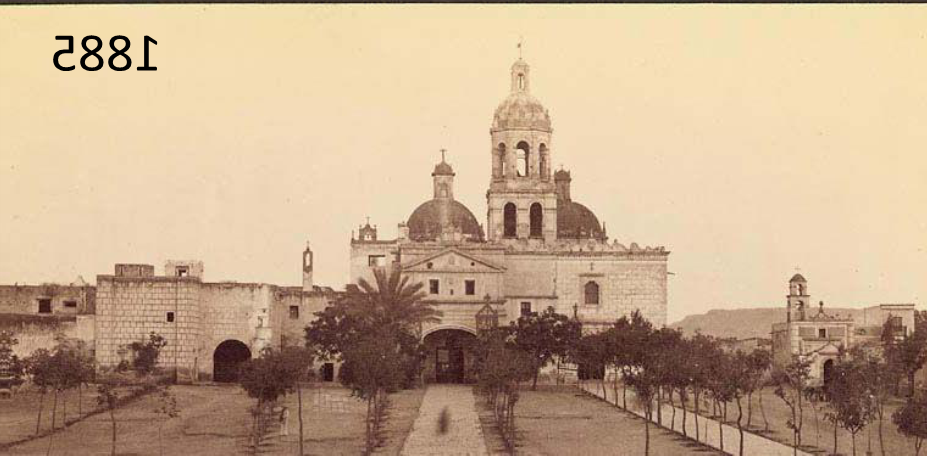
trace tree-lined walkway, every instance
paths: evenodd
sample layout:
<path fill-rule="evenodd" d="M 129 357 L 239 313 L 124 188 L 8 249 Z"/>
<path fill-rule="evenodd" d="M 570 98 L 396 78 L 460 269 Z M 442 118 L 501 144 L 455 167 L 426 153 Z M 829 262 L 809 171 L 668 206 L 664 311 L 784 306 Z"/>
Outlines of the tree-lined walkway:
<path fill-rule="evenodd" d="M 770 439 L 748 432 L 744 432 L 744 454 L 752 455 L 777 456 L 812 456 L 811 454 L 800 450 L 796 452 L 792 447 Z M 719 441 L 718 422 L 701 414 L 699 420 L 699 435 L 702 443 L 717 449 L 721 446 Z M 739 432 L 736 426 L 722 425 L 724 440 L 724 452 L 728 454 L 739 454 Z M 580 384 L 581 389 L 590 394 L 603 399 L 616 406 L 620 407 L 621 400 L 620 396 L 613 396 L 603 397 L 603 391 L 593 382 Z M 664 403 L 662 409 L 662 417 L 665 425 L 669 430 L 669 421 L 673 419 L 673 407 L 668 404 Z M 634 406 L 633 392 L 628 390 L 628 411 L 644 418 L 644 412 L 639 408 Z M 690 437 L 695 435 L 695 423 L 691 409 L 687 414 L 686 429 Z M 677 433 L 682 434 L 682 410 L 677 408 L 675 415 L 675 421 L 672 427 Z M 655 407 L 653 414 L 655 424 L 657 411 Z"/>
<path fill-rule="evenodd" d="M 460 385 L 432 385 L 427 389 L 411 432 L 405 442 L 401 454 L 409 456 L 428 455 L 488 455 L 471 386 Z M 439 424 L 442 412 L 447 409 L 447 429 L 442 434 Z"/>

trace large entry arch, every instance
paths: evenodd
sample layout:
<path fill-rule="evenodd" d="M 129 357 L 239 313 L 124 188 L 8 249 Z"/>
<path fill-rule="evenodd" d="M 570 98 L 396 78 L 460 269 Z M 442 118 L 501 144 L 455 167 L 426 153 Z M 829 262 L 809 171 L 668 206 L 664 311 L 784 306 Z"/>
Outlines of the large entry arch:
<path fill-rule="evenodd" d="M 471 372 L 473 359 L 472 348 L 476 341 L 476 336 L 471 332 L 460 329 L 440 329 L 429 333 L 423 338 L 426 351 L 426 359 L 424 369 L 426 381 L 444 383 L 465 383 L 472 380 Z"/>
<path fill-rule="evenodd" d="M 226 340 L 218 345 L 213 356 L 213 381 L 218 382 L 237 382 L 239 377 L 239 371 L 241 364 L 251 358 L 251 352 L 247 345 L 240 341 L 236 340 Z"/>

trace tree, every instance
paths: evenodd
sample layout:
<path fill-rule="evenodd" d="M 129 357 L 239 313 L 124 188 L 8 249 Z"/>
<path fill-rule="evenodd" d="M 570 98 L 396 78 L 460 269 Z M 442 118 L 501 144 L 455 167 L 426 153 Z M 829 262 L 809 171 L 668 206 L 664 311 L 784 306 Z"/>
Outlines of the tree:
<path fill-rule="evenodd" d="M 787 420 L 787 427 L 793 431 L 793 451 L 797 456 L 797 450 L 801 443 L 801 433 L 803 421 L 803 396 L 807 387 L 810 376 L 810 362 L 799 355 L 793 355 L 792 361 L 787 365 L 775 368 L 772 373 L 772 381 L 776 386 L 775 393 L 787 406 L 790 410 L 791 417 Z"/>
<path fill-rule="evenodd" d="M 165 385 L 158 391 L 156 407 L 153 411 L 161 417 L 158 421 L 158 430 L 159 454 L 163 456 L 163 447 L 162 432 L 164 423 L 169 420 L 180 416 L 180 412 L 175 395 L 170 390 L 170 385 Z"/>
<path fill-rule="evenodd" d="M 599 385 L 604 395 L 606 390 L 604 382 L 606 365 L 610 364 L 612 356 L 611 351 L 611 347 L 607 340 L 611 334 L 607 332 L 584 334 L 571 348 L 571 352 L 569 358 L 579 366 L 579 376 L 581 381 L 589 377 L 598 380 Z"/>
<path fill-rule="evenodd" d="M 714 356 L 720 349 L 716 340 L 711 337 L 698 333 L 691 338 L 688 344 L 688 353 L 690 357 L 691 372 L 690 383 L 695 407 L 694 412 L 694 417 L 696 432 L 696 440 L 699 441 L 699 425 L 700 403 L 701 395 L 709 388 L 713 374 L 714 364 Z"/>
<path fill-rule="evenodd" d="M 132 363 L 133 368 L 139 376 L 145 376 L 154 373 L 156 368 L 161 349 L 168 344 L 164 337 L 154 332 L 150 332 L 147 342 L 133 342 L 128 346 L 134 352 L 134 357 Z"/>
<path fill-rule="evenodd" d="M 661 361 L 658 356 L 648 356 L 638 359 L 636 368 L 628 373 L 625 380 L 634 392 L 638 402 L 643 407 L 645 422 L 645 441 L 644 456 L 650 455 L 650 423 L 653 418 L 653 405 L 660 383 Z M 642 352 L 651 353 L 658 353 L 661 349 L 661 337 L 651 330 L 646 334 L 639 334 Z"/>
<path fill-rule="evenodd" d="M 857 358 L 839 360 L 834 367 L 830 382 L 825 386 L 832 410 L 828 414 L 828 419 L 835 424 L 834 453 L 837 454 L 837 438 L 836 425 L 842 427 L 851 434 L 853 455 L 856 456 L 856 434 L 872 420 L 873 416 L 872 399 L 870 395 L 871 389 L 869 382 L 870 378 L 866 374 L 866 365 Z"/>
<path fill-rule="evenodd" d="M 744 383 L 746 374 L 742 374 L 742 366 L 735 366 L 731 356 L 717 345 L 713 351 L 707 354 L 707 390 L 714 403 L 714 407 L 720 412 L 722 404 L 726 404 L 734 399 L 737 391 L 735 382 Z M 719 416 L 718 425 L 720 450 L 724 452 L 723 426 L 726 416 Z"/>
<path fill-rule="evenodd" d="M 374 269 L 375 287 L 362 278 L 359 282 L 359 287 L 350 287 L 345 295 L 331 306 L 315 314 L 317 318 L 306 329 L 306 343 L 325 359 L 343 358 L 343 354 L 373 331 L 388 333 L 403 355 L 399 357 L 404 375 L 403 386 L 409 386 L 416 381 L 421 370 L 422 349 L 419 335 L 422 323 L 439 322 L 441 314 L 432 303 L 421 301 L 426 295 L 421 291 L 422 283 L 408 284 L 408 276 L 402 276 L 399 267 L 388 271 L 382 268 Z M 353 371 L 341 369 L 342 375 L 348 375 Z"/>
<path fill-rule="evenodd" d="M 403 373 L 397 366 L 401 366 L 404 362 L 396 340 L 396 334 L 387 328 L 377 331 L 372 331 L 359 339 L 343 353 L 343 363 L 340 372 L 340 381 L 351 390 L 353 395 L 367 402 L 365 437 L 366 441 L 365 454 L 371 454 L 379 442 L 379 433 L 387 402 L 387 394 L 398 389 L 402 385 Z"/>
<path fill-rule="evenodd" d="M 527 353 L 515 347 L 509 327 L 480 330 L 474 352 L 479 391 L 480 390 L 494 414 L 495 421 L 504 442 L 510 452 L 515 448 L 515 405 L 519 398 L 518 383 L 532 378 L 534 371 L 534 359 Z"/>
<path fill-rule="evenodd" d="M 747 425 L 749 428 L 752 424 L 752 397 L 754 393 L 762 388 L 764 381 L 770 368 L 772 359 L 771 354 L 768 350 L 757 348 L 750 353 L 745 359 L 748 369 L 749 379 L 751 383 L 751 387 L 748 391 L 748 404 Z M 762 409 L 762 391 L 760 397 L 760 403 Z M 766 429 L 768 432 L 768 420 L 766 423 Z M 762 411 L 765 419 L 765 410 Z"/>
<path fill-rule="evenodd" d="M 653 330 L 652 324 L 642 316 L 639 310 L 635 310 L 630 316 L 623 316 L 616 321 L 610 334 L 608 342 L 613 347 L 611 351 L 613 355 L 612 363 L 616 370 L 620 371 L 622 378 L 626 378 L 632 374 L 650 354 L 646 352 L 645 346 Z M 627 382 L 623 382 L 622 407 L 627 410 L 626 390 Z"/>
<path fill-rule="evenodd" d="M 298 381 L 304 373 L 311 359 L 307 360 L 305 364 L 294 361 L 294 357 L 289 353 L 265 347 L 259 358 L 249 360 L 243 364 L 239 380 L 242 387 L 250 397 L 256 399 L 256 404 L 252 409 L 252 449 L 256 454 L 266 433 L 266 424 L 265 417 L 279 397 L 295 390 Z"/>
<path fill-rule="evenodd" d="M 748 355 L 738 350 L 734 354 L 726 356 L 725 361 L 726 368 L 724 376 L 729 389 L 729 394 L 736 402 L 738 410 L 737 425 L 739 436 L 739 455 L 744 456 L 744 431 L 742 421 L 744 413 L 742 405 L 742 400 L 745 396 L 749 398 L 757 387 L 758 383 L 756 380 L 757 375 L 755 360 L 750 359 L 755 355 L 756 351 Z"/>
<path fill-rule="evenodd" d="M 120 400 L 119 389 L 121 385 L 121 381 L 117 375 L 113 374 L 114 375 L 104 376 L 98 379 L 97 394 L 98 392 L 97 401 L 99 407 L 107 411 L 110 417 L 112 433 L 111 434 L 111 456 L 116 456 L 117 428 L 117 424 L 115 412 Z"/>
<path fill-rule="evenodd" d="M 529 315 L 519 317 L 517 321 L 511 323 L 511 328 L 515 337 L 514 342 L 516 347 L 532 357 L 534 372 L 532 384 L 532 390 L 536 389 L 540 369 L 549 363 L 554 356 L 568 356 L 570 349 L 581 338 L 581 327 L 578 321 L 556 312 L 553 307 L 549 307 L 539 314 L 533 313 Z"/>
<path fill-rule="evenodd" d="M 915 452 L 915 456 L 919 456 L 920 451 L 927 436 L 927 391 L 922 391 L 918 394 L 916 394 L 894 413 L 892 417 L 894 423 L 897 425 L 899 433 L 911 439 L 912 439 Z"/>
<path fill-rule="evenodd" d="M 885 350 L 886 358 L 900 370 L 907 378 L 909 388 L 908 397 L 913 396 L 915 389 L 915 373 L 927 363 L 927 312 L 915 312 L 915 327 L 913 332 L 902 339 L 892 344 L 886 345 Z"/>
<path fill-rule="evenodd" d="M 13 352 L 13 347 L 19 343 L 18 339 L 14 338 L 12 332 L 6 331 L 0 331 L 0 389 L 13 387 L 23 383 L 23 376 L 25 373 L 25 364 Z"/>
<path fill-rule="evenodd" d="M 899 376 L 897 371 L 891 369 L 882 357 L 862 350 L 851 350 L 851 355 L 862 364 L 861 371 L 865 378 L 871 400 L 873 419 L 878 420 L 878 436 L 880 451 L 883 456 L 885 455 L 883 423 L 888 404 Z"/>
<path fill-rule="evenodd" d="M 31 379 L 32 384 L 36 386 L 40 393 L 40 398 L 38 402 L 38 408 L 35 435 L 40 433 L 41 420 L 44 406 L 44 400 L 49 388 L 53 386 L 55 381 L 54 376 L 54 368 L 52 364 L 52 354 L 46 349 L 39 349 L 34 350 L 26 361 L 26 370 Z"/>

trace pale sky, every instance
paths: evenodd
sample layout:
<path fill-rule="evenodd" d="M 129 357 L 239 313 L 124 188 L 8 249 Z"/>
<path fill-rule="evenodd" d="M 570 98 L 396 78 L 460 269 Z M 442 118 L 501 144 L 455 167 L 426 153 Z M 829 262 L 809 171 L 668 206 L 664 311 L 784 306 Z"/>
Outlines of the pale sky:
<path fill-rule="evenodd" d="M 316 283 L 341 288 L 348 280 L 349 235 L 368 215 L 386 239 L 432 191 L 430 173 L 444 147 L 457 173 L 455 195 L 485 224 L 485 194 L 491 170 L 489 129 L 494 108 L 506 95 L 519 36 L 524 38 L 524 58 L 531 66 L 531 91 L 549 110 L 553 123 L 552 163 L 572 171 L 574 199 L 591 208 L 618 242 L 665 246 L 669 251 L 669 321 L 711 309 L 783 305 L 789 277 L 800 267 L 815 302 L 851 307 L 890 302 L 915 302 L 923 308 L 927 282 L 927 9 L 924 5 L 847 5 L 477 6 L 148 5 L 138 6 L 0 7 L 0 283 L 70 282 L 79 274 L 91 282 L 119 262 L 154 263 L 160 274 L 165 259 L 203 259 L 207 279 L 299 285 L 301 249 L 309 239 L 316 254 Z M 132 70 L 87 72 L 79 68 L 80 38 L 90 33 L 104 38 L 106 58 L 110 36 L 121 34 L 131 38 Z M 75 35 L 76 54 L 63 59 L 77 70 L 63 73 L 52 65 L 53 52 L 67 46 L 54 35 Z M 149 57 L 157 72 L 139 72 L 144 34 L 158 40 Z"/>

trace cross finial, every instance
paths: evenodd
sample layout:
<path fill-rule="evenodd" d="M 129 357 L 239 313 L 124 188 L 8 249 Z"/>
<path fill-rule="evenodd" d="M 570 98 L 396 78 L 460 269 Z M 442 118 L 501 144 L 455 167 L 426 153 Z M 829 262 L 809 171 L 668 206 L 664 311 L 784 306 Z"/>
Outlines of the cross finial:
<path fill-rule="evenodd" d="M 442 162 L 445 162 L 446 149 L 445 148 L 441 148 L 440 150 L 442 157 Z"/>
<path fill-rule="evenodd" d="M 369 225 L 369 221 L 370 217 L 368 216 L 366 216 L 366 224 Z"/>
<path fill-rule="evenodd" d="M 517 46 L 519 54 L 519 60 L 523 59 L 522 58 L 523 37 L 521 36 L 520 35 L 519 40 Z"/>

